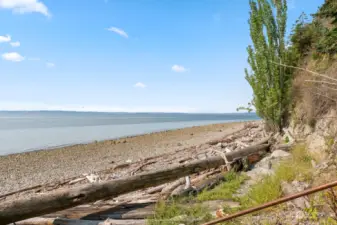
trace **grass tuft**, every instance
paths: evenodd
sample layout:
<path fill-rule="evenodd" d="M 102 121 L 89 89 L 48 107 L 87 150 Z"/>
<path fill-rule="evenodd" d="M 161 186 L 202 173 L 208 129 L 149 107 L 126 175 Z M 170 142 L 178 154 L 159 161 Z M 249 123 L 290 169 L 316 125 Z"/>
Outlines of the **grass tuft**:
<path fill-rule="evenodd" d="M 149 225 L 170 225 L 183 223 L 187 225 L 188 224 L 200 224 L 201 222 L 205 222 L 211 219 L 213 217 L 208 213 L 208 209 L 202 206 L 197 204 L 191 205 L 183 205 L 179 203 L 175 202 L 166 203 L 163 201 L 159 201 L 156 206 L 155 215 L 148 218 L 147 223 Z"/>
<path fill-rule="evenodd" d="M 296 179 L 300 181 L 308 181 L 312 178 L 311 163 L 311 158 L 306 149 L 305 145 L 297 145 L 292 151 L 292 158 L 281 162 L 280 163 L 275 170 L 275 175 L 265 176 L 262 181 L 254 185 L 247 194 L 240 199 L 241 204 L 244 208 L 249 207 L 255 206 L 274 200 L 282 196 L 282 192 L 281 185 L 282 181 L 290 182 Z"/>
<path fill-rule="evenodd" d="M 224 175 L 225 177 L 225 182 L 222 183 L 213 189 L 211 190 L 206 190 L 202 192 L 197 196 L 197 200 L 201 201 L 214 200 L 226 200 L 233 199 L 233 196 L 240 187 L 242 183 L 246 180 L 246 176 L 241 174 L 238 174 L 234 172 L 229 172 Z"/>

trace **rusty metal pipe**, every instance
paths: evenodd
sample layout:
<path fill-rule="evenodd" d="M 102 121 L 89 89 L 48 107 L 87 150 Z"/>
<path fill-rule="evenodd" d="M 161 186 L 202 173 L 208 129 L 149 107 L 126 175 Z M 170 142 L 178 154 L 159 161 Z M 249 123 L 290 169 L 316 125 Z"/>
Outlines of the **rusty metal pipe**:
<path fill-rule="evenodd" d="M 337 179 L 336 181 L 316 187 L 308 189 L 298 193 L 280 198 L 273 201 L 268 202 L 256 207 L 255 207 L 235 213 L 231 215 L 221 218 L 202 224 L 205 225 L 211 225 L 226 221 L 254 212 L 273 206 L 301 197 L 317 192 L 337 186 Z"/>

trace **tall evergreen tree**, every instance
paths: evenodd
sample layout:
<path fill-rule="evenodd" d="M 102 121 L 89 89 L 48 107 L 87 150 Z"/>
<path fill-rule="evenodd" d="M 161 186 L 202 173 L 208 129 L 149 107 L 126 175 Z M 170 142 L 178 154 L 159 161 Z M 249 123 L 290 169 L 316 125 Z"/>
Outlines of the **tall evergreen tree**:
<path fill-rule="evenodd" d="M 286 64 L 287 55 L 285 43 L 285 35 L 287 16 L 287 7 L 286 0 L 250 0 L 250 17 L 249 21 L 250 29 L 250 34 L 253 45 L 249 45 L 247 49 L 248 53 L 248 61 L 251 70 L 245 69 L 246 79 L 252 87 L 254 95 L 252 102 L 256 109 L 257 114 L 263 118 L 271 125 L 275 128 L 281 129 L 285 124 L 286 120 L 287 108 L 289 101 L 289 90 L 291 78 L 289 73 L 283 67 L 274 63 Z"/>

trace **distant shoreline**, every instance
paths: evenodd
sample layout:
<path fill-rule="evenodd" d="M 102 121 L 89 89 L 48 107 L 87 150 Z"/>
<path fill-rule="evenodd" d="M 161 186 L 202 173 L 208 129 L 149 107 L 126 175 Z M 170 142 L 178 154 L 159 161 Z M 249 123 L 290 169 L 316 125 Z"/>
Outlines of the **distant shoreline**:
<path fill-rule="evenodd" d="M 231 121 L 220 123 L 212 123 L 204 125 L 197 125 L 189 126 L 181 128 L 165 129 L 160 130 L 146 133 L 131 135 L 120 136 L 120 137 L 97 140 L 85 142 L 76 142 L 68 144 L 45 147 L 29 149 L 23 150 L 22 152 L 6 154 L 2 155 L 0 153 L 0 157 L 27 153 L 31 152 L 46 151 L 50 151 L 68 147 L 70 147 L 78 145 L 86 145 L 100 142 L 111 141 L 117 141 L 123 139 L 127 139 L 136 137 L 141 136 L 156 134 L 158 133 L 172 131 L 177 131 L 182 130 L 188 128 L 193 128 L 197 127 L 214 125 L 218 124 L 235 123 L 241 123 L 253 121 L 258 121 L 256 120 L 251 120 L 247 121 Z"/>
<path fill-rule="evenodd" d="M 59 112 L 70 113 L 93 113 L 112 114 L 202 114 L 210 114 L 208 115 L 217 114 L 248 114 L 248 112 L 173 112 L 175 111 L 171 112 L 162 111 L 164 112 L 158 111 L 159 112 L 153 111 L 154 112 L 130 111 L 123 112 L 121 111 L 95 111 L 67 110 L 0 110 L 0 114 L 2 112 L 46 112 L 54 112 L 61 113 Z M 257 112 L 253 111 L 249 113 L 252 114 L 257 114 L 255 113 Z"/>
<path fill-rule="evenodd" d="M 0 112 L 0 140 L 3 144 L 0 148 L 0 156 L 16 154 L 27 152 L 46 150 L 51 150 L 81 144 L 87 144 L 99 141 L 114 140 L 122 138 L 131 137 L 157 132 L 214 124 L 236 122 L 254 120 L 258 120 L 254 113 L 247 117 L 246 114 L 226 114 L 222 115 L 218 114 L 211 115 L 203 114 L 187 114 L 182 116 L 175 114 L 119 114 L 98 114 L 78 113 L 60 114 L 54 111 L 50 113 L 31 112 L 26 114 L 25 112 L 9 113 Z"/>

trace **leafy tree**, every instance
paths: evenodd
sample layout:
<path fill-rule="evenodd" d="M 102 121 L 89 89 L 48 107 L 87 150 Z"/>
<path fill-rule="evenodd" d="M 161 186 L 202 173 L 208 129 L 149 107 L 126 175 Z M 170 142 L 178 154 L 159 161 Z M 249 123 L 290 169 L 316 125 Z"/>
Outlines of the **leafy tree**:
<path fill-rule="evenodd" d="M 250 0 L 250 17 L 249 21 L 250 29 L 250 34 L 253 45 L 247 46 L 248 58 L 248 62 L 251 70 L 245 69 L 246 78 L 253 90 L 253 104 L 256 109 L 257 114 L 264 119 L 273 127 L 280 129 L 286 124 L 287 114 L 289 102 L 289 91 L 291 83 L 291 71 L 277 64 L 287 64 L 289 56 L 286 50 L 285 35 L 287 16 L 287 7 L 286 0 Z"/>

